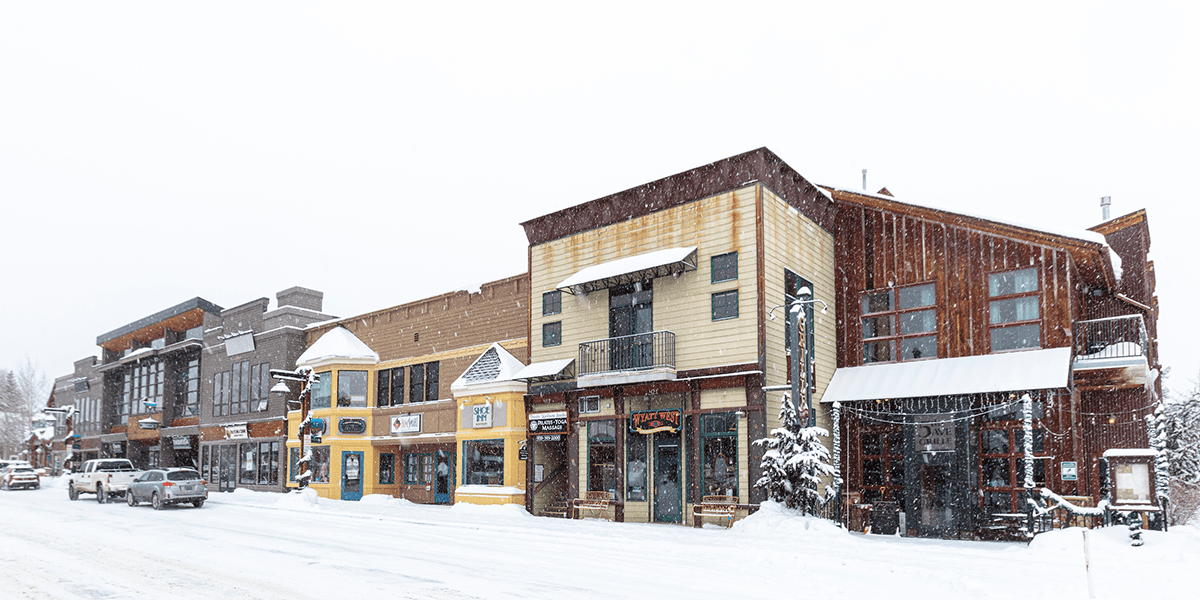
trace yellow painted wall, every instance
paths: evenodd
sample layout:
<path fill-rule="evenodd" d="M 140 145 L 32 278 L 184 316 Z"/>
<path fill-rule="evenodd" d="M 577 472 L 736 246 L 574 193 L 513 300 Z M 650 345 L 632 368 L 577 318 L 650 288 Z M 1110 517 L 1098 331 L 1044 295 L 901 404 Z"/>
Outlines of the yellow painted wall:
<path fill-rule="evenodd" d="M 533 362 L 578 357 L 578 343 L 608 338 L 608 291 L 604 290 L 577 296 L 563 293 L 561 314 L 542 316 L 541 295 L 583 268 L 622 258 L 664 249 L 698 246 L 698 269 L 675 277 L 661 277 L 654 280 L 653 312 L 654 330 L 668 330 L 676 333 L 676 368 L 680 370 L 756 362 L 755 221 L 755 185 L 735 191 L 695 201 L 663 211 L 531 247 L 532 330 L 531 353 Z M 739 291 L 739 318 L 713 322 L 711 316 L 711 294 L 734 289 Z M 711 283 L 711 257 L 737 250 L 739 279 L 715 284 Z M 542 346 L 542 324 L 562 321 L 562 344 L 550 347 Z"/>
<path fill-rule="evenodd" d="M 503 486 L 526 490 L 526 461 L 519 460 L 519 449 L 526 440 L 526 417 L 524 407 L 524 393 L 515 391 L 456 396 L 459 406 L 456 456 L 458 461 L 456 467 L 458 488 L 455 493 L 455 501 L 476 504 L 524 504 L 524 493 L 504 494 L 480 494 L 464 492 L 461 487 L 466 480 L 463 470 L 464 453 L 462 449 L 462 442 L 470 440 L 504 439 L 504 465 Z M 493 426 L 482 428 L 469 427 L 472 407 L 489 401 L 493 403 Z M 497 425 L 497 403 L 504 403 L 505 425 Z M 469 426 L 463 426 L 464 420 Z"/>

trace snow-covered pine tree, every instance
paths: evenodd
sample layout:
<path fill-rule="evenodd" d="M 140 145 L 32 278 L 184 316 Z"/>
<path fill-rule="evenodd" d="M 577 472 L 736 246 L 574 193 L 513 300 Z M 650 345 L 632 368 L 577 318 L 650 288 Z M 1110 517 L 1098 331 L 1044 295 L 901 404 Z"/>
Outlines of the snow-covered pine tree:
<path fill-rule="evenodd" d="M 1188 394 L 1176 394 L 1172 399 L 1161 406 L 1163 416 L 1170 475 L 1190 484 L 1200 484 L 1200 381 Z"/>
<path fill-rule="evenodd" d="M 785 394 L 780 411 L 781 427 L 772 430 L 769 437 L 756 440 L 754 444 L 766 447 L 760 466 L 763 474 L 754 485 L 765 490 L 770 499 L 809 515 L 819 515 L 823 499 L 820 488 L 822 478 L 833 475 L 836 469 L 830 464 L 829 450 L 821 441 L 830 434 L 825 429 L 818 427 L 802 427 L 795 409 L 789 397 Z"/>

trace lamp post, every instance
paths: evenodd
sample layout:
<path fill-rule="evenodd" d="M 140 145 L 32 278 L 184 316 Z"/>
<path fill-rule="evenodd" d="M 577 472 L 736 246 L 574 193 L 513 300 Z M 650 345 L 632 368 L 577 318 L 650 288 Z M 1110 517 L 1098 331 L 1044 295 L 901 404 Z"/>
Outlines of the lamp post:
<path fill-rule="evenodd" d="M 805 349 L 805 356 L 801 356 L 800 331 L 799 324 L 801 320 L 800 316 L 804 306 L 818 303 L 822 304 L 822 315 L 827 312 L 827 304 L 821 300 L 813 298 L 811 290 L 807 285 L 798 290 L 797 297 L 784 305 L 777 305 L 768 312 L 770 320 L 774 320 L 774 311 L 779 308 L 785 308 L 787 312 L 787 323 L 792 333 L 786 341 L 789 352 L 792 358 L 791 363 L 790 376 L 791 382 L 790 389 L 795 408 L 798 412 L 801 395 L 801 364 L 805 365 L 804 374 L 805 386 L 808 386 L 811 373 L 809 362 L 807 355 L 811 349 Z M 806 394 L 807 427 L 815 427 L 815 414 L 811 402 L 811 397 Z M 806 328 L 812 325 L 805 322 Z"/>
<path fill-rule="evenodd" d="M 301 367 L 293 371 L 271 369 L 270 373 L 272 377 L 280 380 L 271 390 L 271 392 L 286 395 L 292 393 L 287 381 L 296 381 L 304 383 L 298 400 L 288 400 L 288 409 L 299 408 L 301 415 L 301 420 L 298 427 L 299 453 L 295 476 L 300 490 L 306 489 L 311 479 L 309 438 L 311 418 L 310 404 L 311 388 L 317 381 L 317 376 L 311 368 Z"/>

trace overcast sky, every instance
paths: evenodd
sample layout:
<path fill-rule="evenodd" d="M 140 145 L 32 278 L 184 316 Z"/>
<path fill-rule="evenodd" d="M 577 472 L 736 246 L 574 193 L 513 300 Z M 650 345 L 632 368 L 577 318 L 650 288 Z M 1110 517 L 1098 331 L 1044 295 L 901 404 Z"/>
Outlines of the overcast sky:
<path fill-rule="evenodd" d="M 1188 2 L 874 3 L 833 2 L 605 3 L 589 10 L 570 3 L 322 3 L 28 3 L 0 4 L 0 256 L 4 276 L 0 304 L 0 368 L 15 368 L 28 356 L 51 377 L 70 373 L 74 360 L 98 353 L 96 336 L 198 295 L 227 308 L 300 284 L 325 292 L 325 311 L 347 317 L 525 272 L 524 220 L 766 145 L 812 182 L 859 188 L 866 167 L 871 191 L 887 186 L 899 199 L 1051 228 L 1080 230 L 1100 222 L 1100 196 L 1113 196 L 1113 217 L 1147 208 L 1158 280 L 1162 361 L 1173 370 L 1167 386 L 1183 390 L 1200 373 L 1200 356 L 1185 316 L 1197 297 L 1195 170 L 1200 162 L 1200 9 Z"/>

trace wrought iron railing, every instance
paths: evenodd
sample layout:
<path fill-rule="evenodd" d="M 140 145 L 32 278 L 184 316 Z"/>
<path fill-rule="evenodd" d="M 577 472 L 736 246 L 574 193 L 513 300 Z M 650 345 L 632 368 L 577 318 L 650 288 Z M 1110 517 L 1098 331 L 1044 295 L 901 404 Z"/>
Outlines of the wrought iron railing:
<path fill-rule="evenodd" d="M 1075 322 L 1074 326 L 1075 348 L 1075 360 L 1080 361 L 1101 359 L 1130 358 L 1139 356 L 1148 357 L 1147 348 L 1147 335 L 1143 317 L 1139 314 Z"/>
<path fill-rule="evenodd" d="M 604 339 L 579 344 L 578 376 L 593 374 L 662 368 L 675 368 L 675 334 L 666 330 Z"/>

